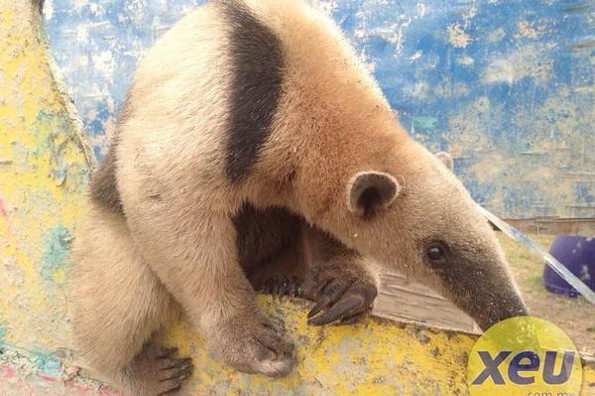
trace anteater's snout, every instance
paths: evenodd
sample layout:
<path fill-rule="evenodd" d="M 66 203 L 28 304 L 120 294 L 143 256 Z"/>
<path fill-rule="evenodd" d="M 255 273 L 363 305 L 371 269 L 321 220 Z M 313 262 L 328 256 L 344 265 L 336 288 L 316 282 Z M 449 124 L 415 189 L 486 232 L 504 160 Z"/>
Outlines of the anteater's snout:
<path fill-rule="evenodd" d="M 489 301 L 487 305 L 483 308 L 479 308 L 478 316 L 476 318 L 477 323 L 483 331 L 485 331 L 497 323 L 506 319 L 519 316 L 529 316 L 529 311 L 519 294 L 514 293 L 516 295 L 505 298 L 500 298 L 496 301 Z"/>

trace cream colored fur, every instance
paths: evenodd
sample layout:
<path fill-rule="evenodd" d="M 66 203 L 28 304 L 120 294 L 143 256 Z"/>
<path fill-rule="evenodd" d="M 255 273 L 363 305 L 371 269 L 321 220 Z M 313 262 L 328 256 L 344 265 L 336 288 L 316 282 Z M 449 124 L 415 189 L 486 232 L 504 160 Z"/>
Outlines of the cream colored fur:
<path fill-rule="evenodd" d="M 73 273 L 72 324 L 78 343 L 78 353 L 92 369 L 97 371 L 99 375 L 132 392 L 143 394 L 148 390 L 144 385 L 145 378 L 136 378 L 137 375 L 126 376 L 123 368 L 129 366 L 151 336 L 163 326 L 180 319 L 180 309 L 144 261 L 136 246 L 132 241 L 124 220 L 121 216 L 92 208 L 83 226 L 79 228 L 72 254 L 73 259 L 77 264 Z"/>

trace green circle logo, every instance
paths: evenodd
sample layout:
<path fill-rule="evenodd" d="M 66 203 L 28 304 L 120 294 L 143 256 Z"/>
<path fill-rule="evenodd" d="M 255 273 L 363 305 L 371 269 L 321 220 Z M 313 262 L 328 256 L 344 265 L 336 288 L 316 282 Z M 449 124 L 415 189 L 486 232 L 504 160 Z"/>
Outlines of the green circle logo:
<path fill-rule="evenodd" d="M 467 370 L 467 384 L 471 396 L 493 396 L 497 395 L 516 396 L 579 396 L 582 382 L 582 367 L 579 353 L 571 340 L 563 331 L 553 324 L 541 318 L 527 316 L 507 319 L 496 324 L 490 328 L 480 337 L 471 350 Z"/>

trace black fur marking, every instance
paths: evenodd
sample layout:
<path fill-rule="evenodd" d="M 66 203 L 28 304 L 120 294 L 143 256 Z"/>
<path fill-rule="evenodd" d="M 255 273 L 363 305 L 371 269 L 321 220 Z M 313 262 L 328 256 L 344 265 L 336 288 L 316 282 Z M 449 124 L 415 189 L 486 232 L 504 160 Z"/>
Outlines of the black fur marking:
<path fill-rule="evenodd" d="M 257 160 L 263 145 L 270 134 L 272 124 L 279 102 L 281 94 L 283 59 L 281 42 L 270 29 L 261 23 L 241 1 L 224 1 L 220 3 L 231 27 L 230 34 L 233 81 L 233 91 L 230 105 L 226 173 L 233 183 L 237 183 L 243 180 Z"/>
<path fill-rule="evenodd" d="M 295 237 L 300 234 L 301 221 L 298 217 L 280 208 L 258 209 L 249 204 L 245 203 L 233 219 L 234 224 L 237 234 L 236 243 L 241 264 L 244 269 L 249 272 L 256 265 L 266 261 L 276 255 L 284 248 L 294 241 Z"/>

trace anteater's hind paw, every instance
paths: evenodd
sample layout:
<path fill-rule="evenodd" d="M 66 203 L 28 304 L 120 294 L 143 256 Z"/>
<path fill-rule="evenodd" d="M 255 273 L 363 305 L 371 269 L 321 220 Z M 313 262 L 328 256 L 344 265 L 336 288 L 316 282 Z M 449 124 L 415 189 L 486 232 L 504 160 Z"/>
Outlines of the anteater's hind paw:
<path fill-rule="evenodd" d="M 177 394 L 181 389 L 184 382 L 192 375 L 193 369 L 192 358 L 181 358 L 177 356 L 177 348 L 166 348 L 150 344 L 146 346 L 142 353 L 136 357 L 130 366 L 131 375 L 142 390 L 137 393 L 150 396 L 169 395 Z"/>

